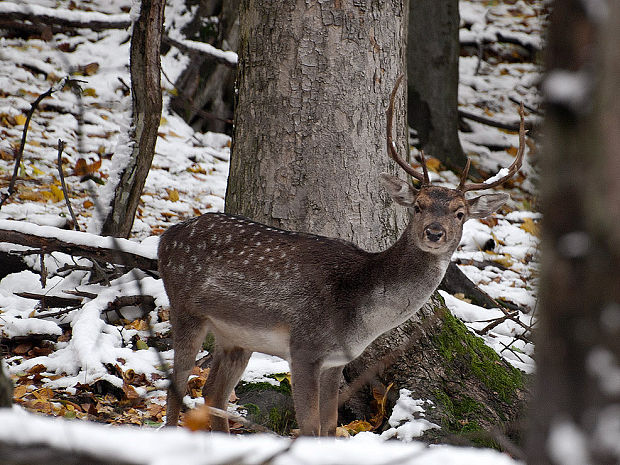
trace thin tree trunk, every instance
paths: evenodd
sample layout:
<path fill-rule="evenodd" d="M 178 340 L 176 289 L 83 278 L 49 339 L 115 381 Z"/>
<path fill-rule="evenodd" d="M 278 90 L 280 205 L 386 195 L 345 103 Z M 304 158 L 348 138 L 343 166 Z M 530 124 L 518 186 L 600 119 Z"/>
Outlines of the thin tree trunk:
<path fill-rule="evenodd" d="M 458 135 L 458 64 L 460 47 L 459 42 L 459 21 L 458 0 L 439 1 L 435 0 L 410 0 L 409 22 L 407 52 L 408 98 L 408 124 L 418 132 L 420 148 L 430 155 L 440 160 L 451 169 L 461 169 L 465 166 L 466 160 Z"/>
<path fill-rule="evenodd" d="M 132 119 L 132 133 L 130 137 L 133 143 L 130 159 L 122 172 L 112 200 L 110 211 L 102 226 L 102 235 L 109 235 L 119 237 L 129 237 L 142 191 L 153 159 L 159 124 L 161 118 L 162 100 L 160 81 L 160 53 L 164 16 L 165 0 L 142 0 L 139 19 L 134 23 L 130 53 L 130 62 L 133 110 Z"/>
<path fill-rule="evenodd" d="M 316 2 L 271 3 L 254 0 L 244 0 L 241 5 L 238 79 L 239 97 L 235 113 L 235 131 L 226 206 L 227 211 L 243 214 L 253 219 L 288 229 L 310 232 L 350 240 L 365 248 L 377 250 L 393 242 L 405 219 L 405 211 L 394 208 L 379 185 L 378 176 L 381 171 L 395 172 L 394 163 L 389 160 L 386 151 L 386 110 L 391 90 L 398 75 L 403 72 L 405 61 L 404 38 L 406 25 L 407 1 L 394 0 L 382 3 Z M 401 153 L 407 153 L 402 102 L 397 115 L 395 140 Z"/>
<path fill-rule="evenodd" d="M 588 6 L 578 0 L 559 0 L 554 3 L 547 53 L 547 75 L 544 86 L 547 101 L 546 140 L 543 161 L 542 197 L 545 220 L 543 224 L 543 253 L 537 350 L 538 379 L 531 419 L 528 463 L 532 465 L 577 463 L 582 464 L 619 464 L 620 416 L 620 250 L 620 106 L 617 93 L 620 76 L 620 6 L 617 1 Z"/>

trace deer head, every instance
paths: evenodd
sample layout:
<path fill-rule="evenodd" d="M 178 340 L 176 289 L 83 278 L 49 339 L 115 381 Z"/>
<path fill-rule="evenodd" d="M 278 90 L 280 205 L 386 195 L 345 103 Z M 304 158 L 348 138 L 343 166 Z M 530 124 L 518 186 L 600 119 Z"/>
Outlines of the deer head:
<path fill-rule="evenodd" d="M 466 199 L 465 193 L 469 191 L 490 189 L 503 183 L 516 174 L 521 166 L 525 147 L 524 111 L 522 104 L 519 110 L 520 119 L 519 148 L 515 159 L 509 168 L 504 171 L 503 175 L 490 182 L 476 183 L 466 183 L 470 165 L 469 158 L 463 172 L 458 187 L 454 189 L 432 185 L 430 181 L 423 150 L 421 153 L 422 173 L 416 170 L 399 156 L 392 140 L 392 130 L 394 103 L 396 92 L 405 75 L 401 75 L 397 80 L 391 95 L 387 113 L 387 146 L 389 155 L 412 177 L 420 181 L 421 185 L 417 188 L 395 176 L 382 172 L 380 179 L 395 202 L 410 209 L 413 217 L 410 225 L 412 238 L 416 246 L 424 251 L 436 254 L 443 254 L 455 249 L 460 240 L 464 222 L 473 218 L 483 218 L 498 210 L 510 197 L 506 193 L 493 193 Z"/>

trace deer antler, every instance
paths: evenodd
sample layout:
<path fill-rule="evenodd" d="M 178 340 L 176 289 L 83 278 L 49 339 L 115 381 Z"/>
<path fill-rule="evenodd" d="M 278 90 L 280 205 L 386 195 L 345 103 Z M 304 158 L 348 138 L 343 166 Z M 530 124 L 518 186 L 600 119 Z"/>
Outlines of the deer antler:
<path fill-rule="evenodd" d="M 470 161 L 468 158 L 466 166 L 462 174 L 458 188 L 463 193 L 474 190 L 483 190 L 492 188 L 502 184 L 516 174 L 521 167 L 525 148 L 525 134 L 526 134 L 524 118 L 524 107 L 522 102 L 519 109 L 520 120 L 519 139 L 519 147 L 515 159 L 508 169 L 505 175 L 491 182 L 465 184 L 470 166 Z"/>
<path fill-rule="evenodd" d="M 398 155 L 395 145 L 392 139 L 392 131 L 393 115 L 395 96 L 399 86 L 404 77 L 404 74 L 398 77 L 391 94 L 388 108 L 386 112 L 387 122 L 387 141 L 388 153 L 394 161 L 411 176 L 425 184 L 430 184 L 428 173 L 425 160 L 424 153 L 421 151 L 421 160 L 423 171 L 423 173 L 420 173 L 414 169 Z"/>

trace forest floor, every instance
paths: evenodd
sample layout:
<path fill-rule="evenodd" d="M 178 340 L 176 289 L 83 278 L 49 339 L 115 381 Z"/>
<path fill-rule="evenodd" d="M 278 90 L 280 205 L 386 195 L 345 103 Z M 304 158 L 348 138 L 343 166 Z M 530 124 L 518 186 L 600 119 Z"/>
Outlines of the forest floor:
<path fill-rule="evenodd" d="M 79 418 L 114 424 L 160 425 L 165 411 L 165 365 L 171 361 L 168 337 L 167 299 L 159 280 L 142 272 L 126 273 L 108 283 L 89 284 L 89 273 L 78 268 L 87 262 L 59 253 L 45 255 L 46 283 L 41 283 L 39 255 L 25 255 L 29 269 L 9 274 L 0 281 L 0 336 L 9 353 L 5 360 L 15 384 L 15 402 L 27 410 L 68 418 Z M 96 233 L 100 222 L 97 204 L 107 198 L 117 173 L 113 155 L 120 150 L 119 135 L 126 131 L 129 115 L 128 74 L 129 31 L 124 29 L 93 30 L 81 29 L 51 35 L 2 33 L 0 52 L 0 182 L 3 190 L 9 185 L 28 110 L 35 99 L 67 76 L 80 81 L 81 91 L 61 87 L 41 103 L 31 119 L 23 158 L 18 168 L 17 189 L 0 211 L 0 219 L 67 229 L 72 227 L 58 173 L 57 141 L 65 141 L 62 163 L 69 198 L 81 230 Z M 459 109 L 496 123 L 517 124 L 519 101 L 526 105 L 526 120 L 532 124 L 522 173 L 506 187 L 513 200 L 493 218 L 466 223 L 462 242 L 453 258 L 468 277 L 493 298 L 513 309 L 511 319 L 498 309 L 484 309 L 466 301 L 463 296 L 441 292 L 450 310 L 514 366 L 530 374 L 534 369 L 531 329 L 535 325 L 539 238 L 536 188 L 541 100 L 538 89 L 541 73 L 542 32 L 548 13 L 546 1 L 461 1 L 461 44 Z M 172 84 L 189 59 L 174 48 L 162 57 L 164 107 L 154 161 L 143 194 L 131 238 L 146 255 L 153 255 L 159 234 L 173 223 L 207 212 L 223 210 L 231 139 L 224 134 L 198 133 L 166 108 L 169 97 L 177 92 Z M 480 172 L 491 175 L 512 162 L 518 146 L 517 132 L 463 118 L 460 136 L 464 148 Z M 94 11 L 128 18 L 130 0 L 75 2 L 67 0 L 30 0 L 20 3 L 0 2 L 0 16 L 18 8 L 33 14 L 54 13 L 65 17 L 90 18 Z M 256 353 L 242 379 L 279 384 L 289 369 L 285 361 Z M 43 307 L 39 300 L 16 295 L 25 292 L 49 296 L 76 297 L 82 301 L 74 307 Z M 169 1 L 166 13 L 168 27 L 179 30 L 189 18 L 181 0 Z M 155 298 L 145 317 L 137 306 L 114 307 L 116 297 L 137 295 L 142 292 Z M 201 403 L 200 390 L 208 371 L 196 368 L 190 381 L 190 393 L 185 400 L 190 407 Z M 429 165 L 433 182 L 454 186 L 458 177 L 431 157 Z M 25 247 L 0 242 L 0 251 L 26 251 Z M 402 406 L 409 404 L 404 392 Z M 243 432 L 241 423 L 232 427 Z"/>

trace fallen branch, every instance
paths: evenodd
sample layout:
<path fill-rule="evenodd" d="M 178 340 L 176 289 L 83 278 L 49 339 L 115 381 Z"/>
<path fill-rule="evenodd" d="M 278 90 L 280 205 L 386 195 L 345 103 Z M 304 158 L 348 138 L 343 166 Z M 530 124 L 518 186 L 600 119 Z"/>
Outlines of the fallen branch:
<path fill-rule="evenodd" d="M 36 300 L 40 301 L 43 307 L 50 308 L 60 308 L 74 306 L 82 304 L 82 299 L 78 298 L 74 298 L 51 295 L 47 295 L 28 292 L 17 292 L 13 294 L 15 295 L 24 298 Z M 40 318 L 42 316 L 36 316 Z"/>
<path fill-rule="evenodd" d="M 44 253 L 61 252 L 74 256 L 79 256 L 115 264 L 119 264 L 129 268 L 137 268 L 147 271 L 157 271 L 157 260 L 150 248 L 146 248 L 137 243 L 124 239 L 97 236 L 97 235 L 76 231 L 69 231 L 49 226 L 39 226 L 25 222 L 6 220 L 0 220 L 0 242 L 6 242 L 39 249 Z"/>
<path fill-rule="evenodd" d="M 493 120 L 489 118 L 464 111 L 459 109 L 457 114 L 462 118 L 468 119 L 485 125 L 502 129 L 509 131 L 515 132 L 519 132 L 519 122 L 510 123 Z M 535 125 L 530 121 L 526 121 L 525 126 L 527 130 L 531 130 Z"/>
<path fill-rule="evenodd" d="M 91 12 L 49 8 L 36 5 L 20 4 L 9 2 L 2 2 L 0 10 L 0 19 L 6 21 L 27 21 L 31 23 L 26 25 L 31 31 L 33 26 L 41 28 L 41 32 L 45 29 L 52 29 L 53 32 L 64 32 L 68 29 L 84 28 L 96 31 L 100 31 L 108 29 L 127 29 L 131 24 L 131 20 L 129 14 L 115 14 L 111 15 L 97 12 Z"/>

